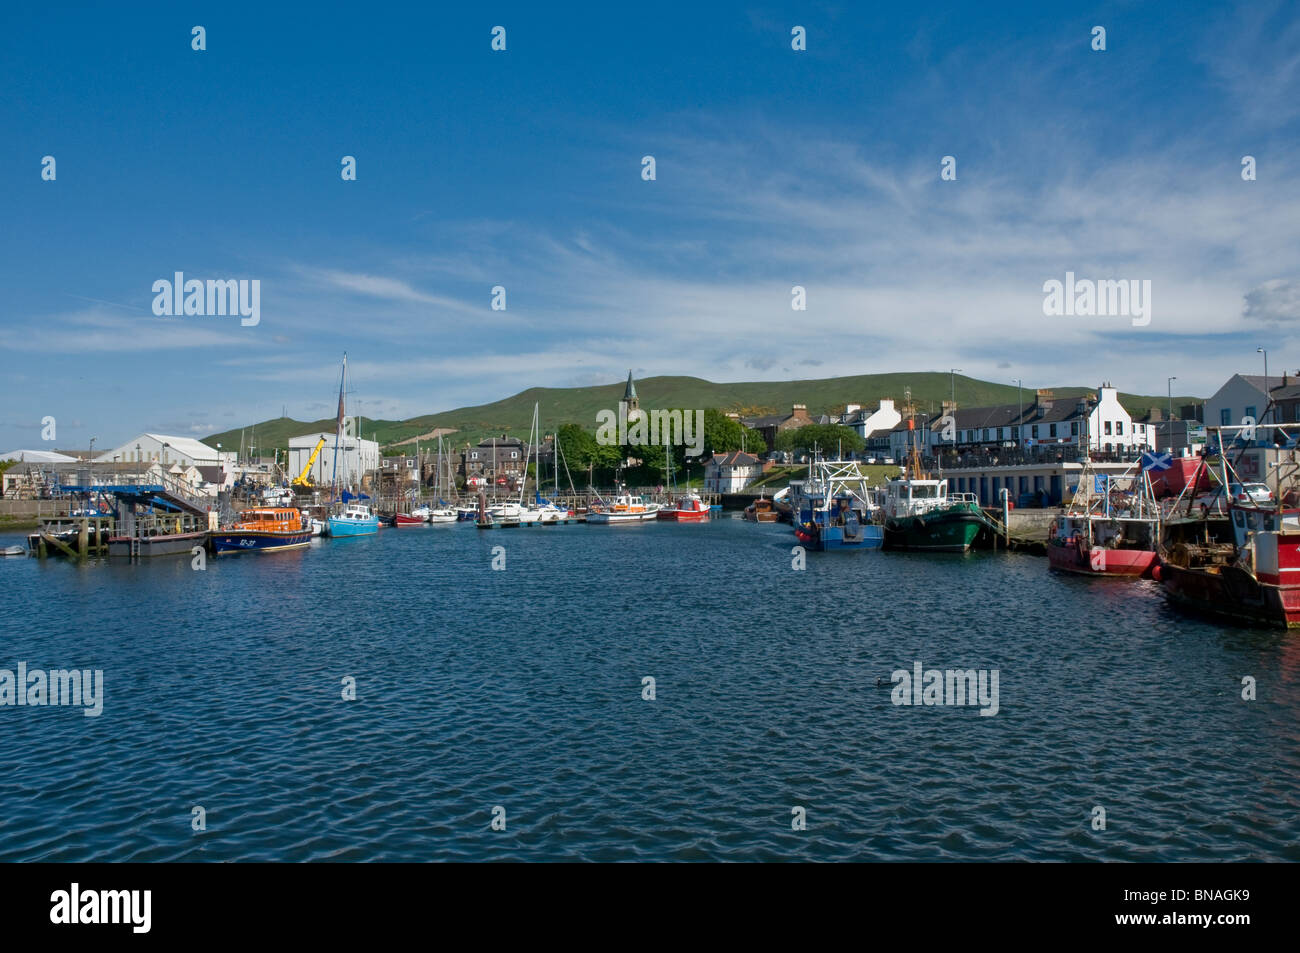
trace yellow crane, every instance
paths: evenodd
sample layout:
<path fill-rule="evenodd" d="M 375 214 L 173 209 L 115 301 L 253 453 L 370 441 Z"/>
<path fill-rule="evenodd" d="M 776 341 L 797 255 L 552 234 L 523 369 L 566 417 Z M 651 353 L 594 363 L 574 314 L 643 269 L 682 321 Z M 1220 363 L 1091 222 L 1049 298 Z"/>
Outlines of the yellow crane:
<path fill-rule="evenodd" d="M 316 460 L 319 453 L 326 442 L 325 438 L 321 437 L 315 447 L 301 473 L 291 481 L 292 485 L 299 486 L 312 486 L 311 481 L 307 478 Z"/>

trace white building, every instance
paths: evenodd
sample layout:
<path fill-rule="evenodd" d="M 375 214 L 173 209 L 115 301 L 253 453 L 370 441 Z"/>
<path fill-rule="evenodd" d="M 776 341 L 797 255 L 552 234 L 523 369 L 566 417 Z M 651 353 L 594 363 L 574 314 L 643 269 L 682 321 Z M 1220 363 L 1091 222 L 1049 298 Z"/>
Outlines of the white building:
<path fill-rule="evenodd" d="M 923 453 L 954 447 L 960 454 L 969 451 L 994 452 L 1004 449 L 1046 450 L 1052 447 L 1081 449 L 1086 445 L 1095 453 L 1132 453 L 1155 446 L 1155 425 L 1134 420 L 1119 400 L 1117 388 L 1104 382 L 1093 395 L 1074 397 L 1057 397 L 1047 390 L 1035 390 L 1031 402 L 952 410 L 948 402 L 944 403 L 945 417 L 936 415 L 925 421 L 918 420 L 917 428 L 927 427 Z M 904 452 L 907 436 L 905 423 L 891 432 L 891 448 L 895 457 Z"/>
<path fill-rule="evenodd" d="M 1274 412 L 1268 411 L 1266 417 L 1261 418 L 1260 414 L 1265 414 L 1269 401 L 1269 389 L 1282 386 L 1283 380 L 1277 377 L 1264 378 L 1260 375 L 1249 375 L 1235 374 L 1205 403 L 1204 422 L 1206 426 L 1215 427 L 1228 425 L 1241 426 L 1245 417 L 1253 418 L 1256 423 L 1275 422 Z"/>
<path fill-rule="evenodd" d="M 192 438 L 172 436 L 152 433 L 144 433 L 116 448 L 103 453 L 94 459 L 95 463 L 132 463 L 157 462 L 167 465 L 177 463 L 183 466 L 214 466 L 220 464 L 220 455 L 218 451 Z"/>
<path fill-rule="evenodd" d="M 301 475 L 319 440 L 325 441 L 311 468 L 307 478 L 315 485 L 330 485 L 335 479 L 337 457 L 337 480 L 340 485 L 360 486 L 360 477 L 379 468 L 380 462 L 379 444 L 375 441 L 346 436 L 337 442 L 335 433 L 318 432 L 290 438 L 287 472 L 291 480 Z"/>
<path fill-rule="evenodd" d="M 714 454 L 706 464 L 704 480 L 704 489 L 709 492 L 732 493 L 742 490 L 762 473 L 762 465 L 757 456 L 739 451 L 720 454 Z"/>
<path fill-rule="evenodd" d="M 854 429 L 863 439 L 868 439 L 874 434 L 884 434 L 898 426 L 902 419 L 892 399 L 881 399 L 877 410 L 869 413 L 857 405 L 849 405 L 842 423 Z"/>

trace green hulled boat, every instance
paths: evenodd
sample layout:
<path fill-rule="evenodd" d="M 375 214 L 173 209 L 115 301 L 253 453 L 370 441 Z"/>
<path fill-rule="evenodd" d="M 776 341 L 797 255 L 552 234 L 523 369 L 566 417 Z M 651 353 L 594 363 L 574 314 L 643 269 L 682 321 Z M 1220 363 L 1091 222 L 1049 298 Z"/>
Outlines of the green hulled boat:
<path fill-rule="evenodd" d="M 947 480 L 899 479 L 888 483 L 885 502 L 884 545 L 885 549 L 948 552 L 966 552 L 972 545 L 986 521 L 975 497 L 971 494 L 949 494 Z"/>
<path fill-rule="evenodd" d="M 988 522 L 975 495 L 967 493 L 949 494 L 947 480 L 929 479 L 921 465 L 920 442 L 915 425 L 915 412 L 909 389 L 906 393 L 908 417 L 908 464 L 905 475 L 888 483 L 884 500 L 884 549 L 964 553 L 971 547 L 981 530 Z"/>

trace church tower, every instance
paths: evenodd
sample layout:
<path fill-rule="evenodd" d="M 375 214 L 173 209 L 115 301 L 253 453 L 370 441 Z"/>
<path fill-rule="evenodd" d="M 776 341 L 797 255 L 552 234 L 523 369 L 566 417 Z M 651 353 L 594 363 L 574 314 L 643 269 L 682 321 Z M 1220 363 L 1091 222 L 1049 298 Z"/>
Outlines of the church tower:
<path fill-rule="evenodd" d="M 629 372 L 624 396 L 621 401 L 625 406 L 627 416 L 626 419 L 631 419 L 631 413 L 639 408 L 639 402 L 631 370 Z"/>

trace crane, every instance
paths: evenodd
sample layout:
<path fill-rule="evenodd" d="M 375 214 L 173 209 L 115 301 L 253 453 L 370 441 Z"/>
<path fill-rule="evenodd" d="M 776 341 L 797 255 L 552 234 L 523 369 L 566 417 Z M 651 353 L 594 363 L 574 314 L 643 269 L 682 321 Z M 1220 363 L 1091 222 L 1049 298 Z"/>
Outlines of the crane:
<path fill-rule="evenodd" d="M 325 437 L 320 437 L 315 447 L 301 473 L 291 481 L 292 485 L 299 486 L 311 486 L 311 482 L 308 478 L 309 473 L 316 460 L 319 453 L 326 442 Z"/>

